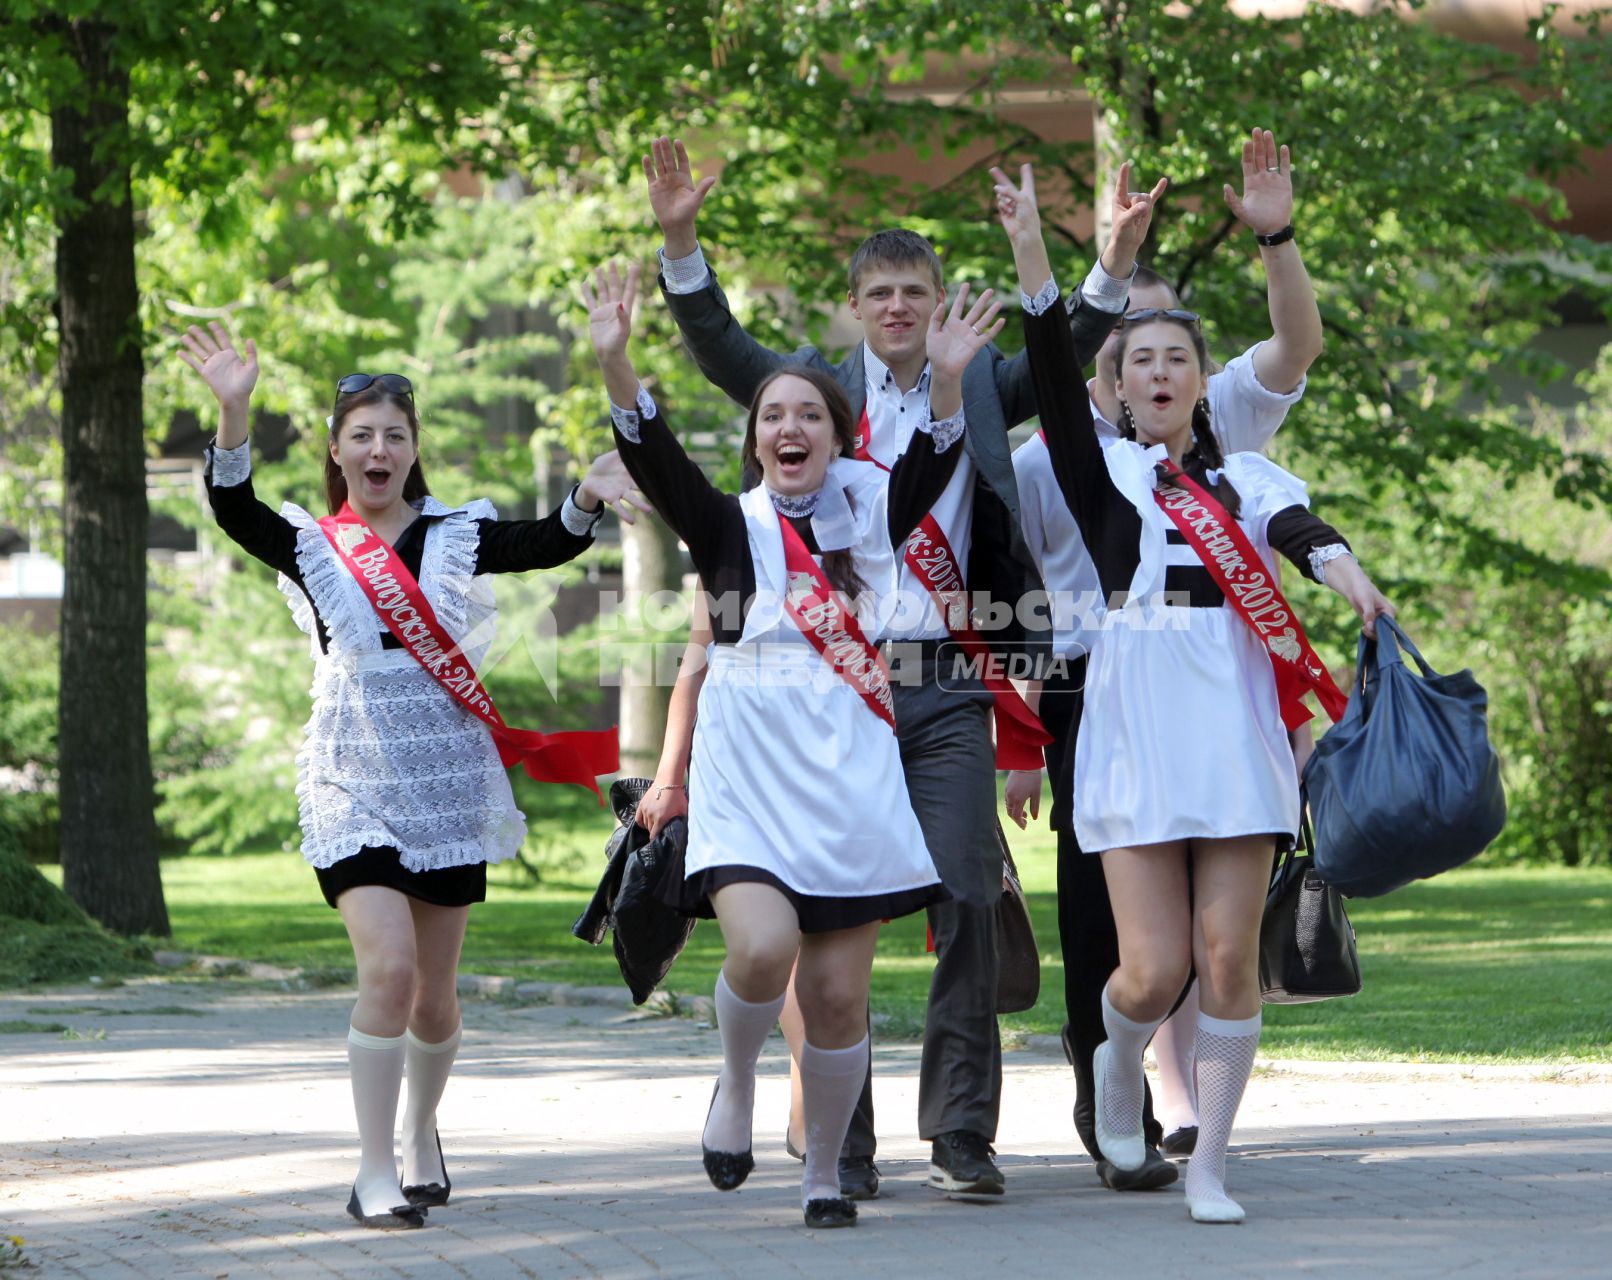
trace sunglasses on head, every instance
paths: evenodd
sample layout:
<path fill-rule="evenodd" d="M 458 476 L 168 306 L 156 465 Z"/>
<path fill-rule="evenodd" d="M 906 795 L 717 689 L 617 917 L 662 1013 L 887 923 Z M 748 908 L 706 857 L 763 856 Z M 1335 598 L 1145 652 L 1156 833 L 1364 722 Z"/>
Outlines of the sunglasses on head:
<path fill-rule="evenodd" d="M 1200 317 L 1197 313 L 1187 310 L 1175 308 L 1142 308 L 1125 313 L 1121 323 L 1140 323 L 1162 318 L 1193 324 L 1199 323 Z"/>
<path fill-rule="evenodd" d="M 401 375 L 388 373 L 384 374 L 352 373 L 343 377 L 337 382 L 338 395 L 354 394 L 361 392 L 376 384 L 391 393 L 413 397 L 413 388 L 410 380 Z"/>

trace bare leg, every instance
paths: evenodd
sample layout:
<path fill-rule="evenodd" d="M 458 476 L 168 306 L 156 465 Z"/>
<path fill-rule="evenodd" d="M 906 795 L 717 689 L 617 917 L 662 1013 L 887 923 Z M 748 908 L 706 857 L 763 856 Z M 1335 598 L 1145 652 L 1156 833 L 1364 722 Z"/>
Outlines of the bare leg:
<path fill-rule="evenodd" d="M 404 1033 L 414 996 L 416 960 L 414 927 L 406 896 L 394 890 L 377 886 L 359 886 L 342 893 L 337 905 L 352 942 L 358 974 L 359 995 L 353 1011 L 348 1041 L 349 1066 L 360 1142 L 360 1166 L 353 1186 L 363 1216 L 380 1216 L 403 1204 L 395 1160 L 394 1129 L 404 1063 Z"/>
<path fill-rule="evenodd" d="M 840 1200 L 838 1157 L 867 1074 L 869 1045 L 867 1004 L 871 968 L 880 925 L 873 923 L 857 928 L 802 936 L 796 987 L 806 1034 L 799 1057 L 805 1113 L 806 1163 L 802 1185 L 803 1207 L 815 1200 Z"/>
<path fill-rule="evenodd" d="M 750 1153 L 754 1098 L 755 1065 L 766 1038 L 778 1018 L 801 937 L 793 904 L 777 889 L 758 883 L 738 883 L 719 890 L 711 897 L 728 951 L 716 988 L 716 1011 L 725 1059 L 701 1141 L 706 1151 L 744 1158 Z M 736 1166 L 725 1182 L 711 1172 L 713 1182 L 727 1190 L 737 1186 L 748 1173 L 748 1164 L 740 1173 Z"/>
<path fill-rule="evenodd" d="M 1199 1011 L 1198 984 L 1194 981 L 1180 1004 L 1158 1029 L 1152 1043 L 1158 1067 L 1157 1113 L 1167 1136 L 1180 1130 L 1196 1128 L 1198 1123 L 1194 1071 L 1194 1049 Z"/>
<path fill-rule="evenodd" d="M 1146 1045 L 1179 994 L 1190 966 L 1191 944 L 1190 892 L 1184 841 L 1131 848 L 1111 849 L 1101 855 L 1117 932 L 1120 963 L 1110 977 L 1101 1000 L 1107 1040 L 1094 1051 L 1093 1071 L 1097 1097 L 1096 1122 L 1098 1145 L 1115 1168 L 1125 1171 L 1140 1169 L 1146 1160 L 1142 1121 L 1144 1086 L 1142 1058 Z"/>
<path fill-rule="evenodd" d="M 796 969 L 792 974 L 779 1020 L 779 1027 L 790 1050 L 790 1105 L 786 1131 L 786 1142 L 793 1150 L 805 1154 L 804 1105 L 799 1066 L 801 1048 L 805 1041 L 805 1026 L 795 989 L 798 972 L 798 959 Z"/>
<path fill-rule="evenodd" d="M 446 1192 L 448 1182 L 437 1139 L 437 1109 L 453 1066 L 461 1038 L 460 1017 L 456 983 L 457 967 L 470 908 L 444 907 L 410 899 L 416 942 L 416 990 L 406 1038 L 405 1064 L 408 1088 L 402 1126 L 403 1183 L 407 1188 L 436 1184 Z"/>
<path fill-rule="evenodd" d="M 1258 936 L 1274 845 L 1267 837 L 1196 841 L 1193 852 L 1195 890 L 1194 949 L 1199 976 L 1201 1008 L 1195 1047 L 1200 1129 L 1197 1145 L 1188 1165 L 1185 1191 L 1189 1210 L 1195 1220 L 1206 1222 L 1239 1222 L 1245 1217 L 1241 1207 L 1224 1190 L 1225 1157 L 1232 1126 L 1255 1058 L 1261 1026 L 1257 963 Z"/>

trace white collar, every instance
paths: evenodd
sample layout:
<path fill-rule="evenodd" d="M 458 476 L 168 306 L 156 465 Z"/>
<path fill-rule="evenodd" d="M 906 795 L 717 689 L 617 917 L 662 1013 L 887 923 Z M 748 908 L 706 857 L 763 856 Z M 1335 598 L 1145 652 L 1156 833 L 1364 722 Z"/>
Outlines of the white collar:
<path fill-rule="evenodd" d="M 864 359 L 869 384 L 875 388 L 881 390 L 895 385 L 894 375 L 887 365 L 873 351 L 864 338 Z M 913 391 L 918 392 L 927 392 L 931 376 L 931 365 L 926 361 Z"/>

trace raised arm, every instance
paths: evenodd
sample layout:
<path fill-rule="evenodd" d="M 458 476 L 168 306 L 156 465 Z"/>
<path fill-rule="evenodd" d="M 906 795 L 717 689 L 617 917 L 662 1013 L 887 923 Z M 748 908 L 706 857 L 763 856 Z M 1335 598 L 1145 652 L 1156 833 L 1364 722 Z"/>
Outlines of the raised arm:
<path fill-rule="evenodd" d="M 714 554 L 727 521 L 739 516 L 737 505 L 713 486 L 698 465 L 690 459 L 641 382 L 627 354 L 640 273 L 635 263 L 623 277 L 616 265 L 595 269 L 593 282 L 583 281 L 580 292 L 588 311 L 590 337 L 609 395 L 617 450 L 628 474 L 670 527 L 684 541 L 701 572 L 708 557 Z"/>
<path fill-rule="evenodd" d="M 696 184 L 683 142 L 664 137 L 654 139 L 643 163 L 651 208 L 663 234 L 661 288 L 667 305 L 691 355 L 705 377 L 737 403 L 748 408 L 758 386 L 775 369 L 784 363 L 812 363 L 827 366 L 814 348 L 804 347 L 792 355 L 773 351 L 753 339 L 733 315 L 727 299 L 707 265 L 695 232 L 697 213 L 717 179 L 708 176 Z"/>
<path fill-rule="evenodd" d="M 1275 244 L 1260 243 L 1260 254 L 1266 273 L 1272 337 L 1257 348 L 1254 357 L 1254 369 L 1262 385 L 1274 392 L 1285 393 L 1295 390 L 1323 348 L 1323 328 L 1314 290 L 1293 235 L 1293 195 L 1289 147 L 1278 147 L 1271 131 L 1254 129 L 1242 149 L 1243 190 L 1240 196 L 1227 183 L 1222 192 L 1229 210 L 1258 237 L 1280 240 Z"/>
<path fill-rule="evenodd" d="M 1099 261 L 1073 295 L 1066 314 L 1075 357 L 1081 367 L 1091 364 L 1124 311 L 1137 253 L 1146 237 L 1155 204 L 1167 188 L 1167 179 L 1160 179 L 1151 192 L 1130 192 L 1131 166 L 1127 161 L 1120 169 L 1112 197 L 1113 211 L 1110 237 Z M 1031 165 L 1021 166 L 1020 186 L 1015 186 L 1000 168 L 990 169 L 999 197 L 1004 190 L 1030 192 L 1027 222 L 1004 219 L 1020 275 L 1047 281 L 1053 276 L 1034 199 L 1034 179 Z M 1026 355 L 1022 354 L 998 364 L 997 381 L 1007 423 L 1015 425 L 1038 413 Z"/>
<path fill-rule="evenodd" d="M 892 545 L 899 548 L 941 496 L 953 476 L 961 450 L 959 444 L 966 428 L 962 394 L 962 374 L 974 357 L 999 334 L 1005 322 L 989 288 L 970 306 L 970 285 L 962 284 L 948 306 L 942 301 L 930 315 L 925 347 L 931 371 L 928 420 L 920 430 L 932 448 L 915 439 L 891 469 L 888 503 L 888 525 Z"/>
<path fill-rule="evenodd" d="M 1022 298 L 1027 357 L 1054 475 L 1089 544 L 1094 541 L 1094 527 L 1112 490 L 1095 431 L 1085 379 L 1066 324 L 1062 324 L 1060 298 L 1042 239 L 1033 175 L 1027 164 L 1021 172 L 1021 184 L 1015 185 L 999 170 L 994 170 L 998 211 L 1013 248 Z"/>
<path fill-rule="evenodd" d="M 296 558 L 297 532 L 286 519 L 257 499 L 252 485 L 248 432 L 251 396 L 260 371 L 254 342 L 247 340 L 244 356 L 238 353 L 224 327 L 216 321 L 204 328 L 192 326 L 181 337 L 180 359 L 199 373 L 219 404 L 219 424 L 214 445 L 209 449 L 204 479 L 214 516 L 221 530 L 247 553 L 298 582 L 302 581 Z"/>

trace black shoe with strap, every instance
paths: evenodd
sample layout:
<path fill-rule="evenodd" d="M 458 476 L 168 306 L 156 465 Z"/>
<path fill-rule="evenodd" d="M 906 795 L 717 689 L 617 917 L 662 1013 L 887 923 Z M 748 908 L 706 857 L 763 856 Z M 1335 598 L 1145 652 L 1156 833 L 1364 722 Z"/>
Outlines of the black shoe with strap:
<path fill-rule="evenodd" d="M 993 1160 L 995 1152 L 988 1139 L 981 1135 L 963 1129 L 942 1134 L 933 1140 L 928 1184 L 951 1198 L 987 1201 L 998 1199 L 1005 1194 L 1005 1178 Z"/>
<path fill-rule="evenodd" d="M 1156 1190 L 1174 1183 L 1180 1177 L 1177 1165 L 1162 1157 L 1154 1147 L 1148 1146 L 1145 1150 L 1144 1164 L 1133 1170 L 1121 1170 L 1105 1159 L 1099 1159 L 1095 1167 L 1104 1185 L 1115 1191 L 1139 1191 Z"/>
<path fill-rule="evenodd" d="M 856 1205 L 847 1198 L 820 1198 L 809 1200 L 804 1209 L 804 1219 L 806 1227 L 824 1229 L 856 1226 L 857 1218 Z"/>
<path fill-rule="evenodd" d="M 442 1183 L 434 1182 L 404 1185 L 401 1189 L 406 1201 L 411 1205 L 418 1207 L 438 1207 L 447 1205 L 451 1191 L 451 1181 L 446 1172 L 439 1135 L 434 1132 L 439 1161 L 439 1166 L 442 1170 Z"/>

